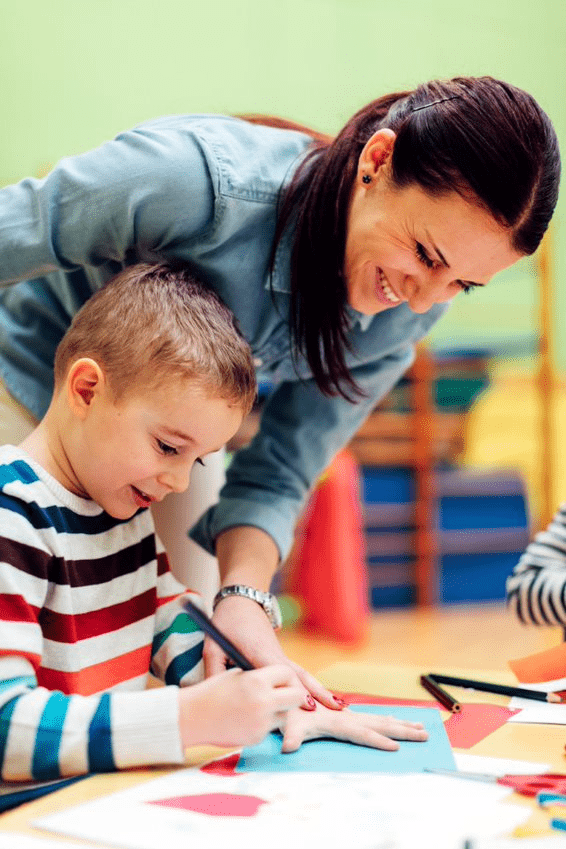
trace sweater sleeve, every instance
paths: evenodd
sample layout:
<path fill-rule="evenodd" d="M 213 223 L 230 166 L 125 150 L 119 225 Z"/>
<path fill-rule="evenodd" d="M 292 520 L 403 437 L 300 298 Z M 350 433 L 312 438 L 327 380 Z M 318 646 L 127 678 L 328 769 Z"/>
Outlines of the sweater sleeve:
<path fill-rule="evenodd" d="M 174 577 L 170 571 L 167 556 L 160 541 L 156 539 L 158 555 L 158 608 L 155 620 L 155 634 L 152 646 L 152 656 L 150 672 L 167 684 L 186 686 L 204 679 L 204 667 L 202 658 L 204 637 L 202 632 L 186 612 L 183 605 L 185 599 L 189 599 L 202 607 L 202 600 L 198 593 L 186 590 Z"/>
<path fill-rule="evenodd" d="M 178 688 L 174 686 L 129 692 L 118 689 L 92 695 L 65 694 L 39 685 L 38 672 L 41 666 L 44 638 L 41 623 L 48 583 L 30 563 L 30 558 L 43 562 L 38 542 L 31 528 L 25 542 L 1 537 L 0 572 L 0 768 L 2 780 L 41 780 L 148 765 L 182 763 L 184 756 L 179 727 Z M 201 657 L 202 636 L 182 620 L 176 627 L 173 623 L 181 614 L 181 602 L 178 596 L 168 600 L 167 593 L 178 587 L 166 569 L 158 578 L 158 591 L 164 600 L 155 617 L 157 633 L 163 635 L 169 626 L 170 634 L 160 648 L 166 670 L 174 662 L 175 656 L 185 654 L 184 663 L 174 664 L 184 682 Z M 187 659 L 187 639 L 194 650 Z"/>
<path fill-rule="evenodd" d="M 542 625 L 566 625 L 566 504 L 562 504 L 546 530 L 539 532 L 528 546 L 507 581 L 507 603 L 523 623 Z"/>

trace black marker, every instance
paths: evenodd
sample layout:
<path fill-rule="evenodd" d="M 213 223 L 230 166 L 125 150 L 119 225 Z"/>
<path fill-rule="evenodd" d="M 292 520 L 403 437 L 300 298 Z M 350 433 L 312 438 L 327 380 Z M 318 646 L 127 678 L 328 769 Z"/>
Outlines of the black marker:
<path fill-rule="evenodd" d="M 249 671 L 256 668 L 222 632 L 215 626 L 207 615 L 190 600 L 185 600 L 183 603 L 184 608 L 191 618 L 198 624 L 205 634 L 215 641 L 235 665 L 244 670 Z"/>

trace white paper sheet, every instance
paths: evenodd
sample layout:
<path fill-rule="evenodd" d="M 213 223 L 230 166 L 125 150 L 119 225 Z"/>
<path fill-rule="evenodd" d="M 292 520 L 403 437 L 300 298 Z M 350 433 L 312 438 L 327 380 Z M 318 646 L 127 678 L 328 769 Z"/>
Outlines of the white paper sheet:
<path fill-rule="evenodd" d="M 454 752 L 457 767 L 459 771 L 477 773 L 499 777 L 506 775 L 537 775 L 551 770 L 551 764 L 512 759 L 508 759 Z"/>
<path fill-rule="evenodd" d="M 58 834 L 88 839 L 128 849 L 184 849 L 191 845 L 214 846 L 225 844 L 228 832 L 230 849 L 266 849 L 287 849 L 291 846 L 320 845 L 333 849 L 354 846 L 359 849 L 461 849 L 465 838 L 506 835 L 530 816 L 530 808 L 503 801 L 512 791 L 496 784 L 424 774 L 256 773 L 221 776 L 189 769 L 176 771 L 156 780 L 37 820 L 33 825 Z M 148 803 L 178 797 L 189 797 L 190 806 L 196 797 L 204 795 L 218 799 L 217 795 L 254 797 L 264 802 L 252 816 L 219 816 Z"/>

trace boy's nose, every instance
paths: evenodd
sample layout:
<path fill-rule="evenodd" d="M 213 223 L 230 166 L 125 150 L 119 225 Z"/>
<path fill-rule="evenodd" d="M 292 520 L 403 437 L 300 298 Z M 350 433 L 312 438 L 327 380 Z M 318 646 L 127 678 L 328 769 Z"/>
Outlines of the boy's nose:
<path fill-rule="evenodd" d="M 190 476 L 193 463 L 191 462 L 178 467 L 173 470 L 169 470 L 163 473 L 159 476 L 160 483 L 172 491 L 178 493 L 182 493 L 188 488 L 190 480 Z"/>

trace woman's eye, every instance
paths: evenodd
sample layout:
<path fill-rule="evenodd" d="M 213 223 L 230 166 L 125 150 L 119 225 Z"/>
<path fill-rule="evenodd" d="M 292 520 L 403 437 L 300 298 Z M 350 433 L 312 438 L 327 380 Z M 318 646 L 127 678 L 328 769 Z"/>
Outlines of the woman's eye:
<path fill-rule="evenodd" d="M 156 440 L 157 444 L 160 451 L 165 455 L 176 455 L 179 453 L 177 448 L 166 443 L 158 439 Z"/>
<path fill-rule="evenodd" d="M 433 268 L 435 264 L 434 260 L 428 255 L 424 247 L 420 242 L 416 242 L 416 254 L 419 260 L 423 263 L 429 268 Z"/>
<path fill-rule="evenodd" d="M 199 457 L 198 456 L 194 462 L 204 467 L 206 465 L 202 458 Z"/>
<path fill-rule="evenodd" d="M 472 283 L 473 282 L 468 282 L 460 280 L 455 281 L 460 288 L 464 293 L 469 293 L 475 289 L 483 288 L 482 284 Z"/>

